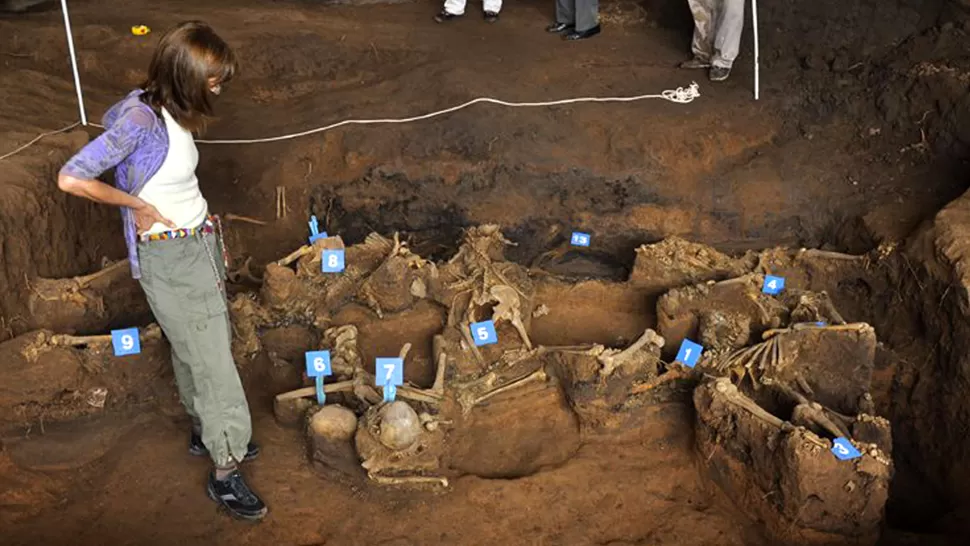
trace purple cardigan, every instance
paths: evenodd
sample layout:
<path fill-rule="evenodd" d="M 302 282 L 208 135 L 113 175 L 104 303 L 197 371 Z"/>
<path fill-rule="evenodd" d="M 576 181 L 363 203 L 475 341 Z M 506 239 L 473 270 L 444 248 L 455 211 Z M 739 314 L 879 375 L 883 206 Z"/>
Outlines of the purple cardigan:
<path fill-rule="evenodd" d="M 160 168 L 168 152 L 169 144 L 164 119 L 157 115 L 152 108 L 140 100 L 143 90 L 134 90 L 108 110 L 103 117 L 104 133 L 89 143 L 68 161 L 60 172 L 79 179 L 95 179 L 109 169 L 115 168 L 115 185 L 119 189 L 136 197 L 145 185 Z M 121 212 L 132 275 L 136 279 L 141 277 L 137 251 L 136 229 L 132 210 L 123 206 Z"/>

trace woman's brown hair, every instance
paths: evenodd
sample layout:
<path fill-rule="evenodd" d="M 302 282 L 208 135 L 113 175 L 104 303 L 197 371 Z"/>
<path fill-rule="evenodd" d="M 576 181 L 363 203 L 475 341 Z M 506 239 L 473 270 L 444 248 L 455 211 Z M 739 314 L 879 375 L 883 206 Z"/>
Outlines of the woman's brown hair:
<path fill-rule="evenodd" d="M 147 80 L 141 86 L 144 92 L 140 99 L 150 106 L 160 115 L 163 106 L 181 126 L 190 131 L 202 131 L 213 116 L 211 82 L 221 86 L 233 77 L 238 67 L 234 52 L 207 24 L 197 21 L 188 21 L 180 24 L 168 32 L 161 38 L 150 63 Z"/>

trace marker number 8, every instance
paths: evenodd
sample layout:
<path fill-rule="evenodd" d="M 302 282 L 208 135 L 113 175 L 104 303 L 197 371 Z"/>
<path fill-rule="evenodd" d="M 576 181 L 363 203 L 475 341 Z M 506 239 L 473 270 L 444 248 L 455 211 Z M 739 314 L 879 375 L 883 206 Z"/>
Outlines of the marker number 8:
<path fill-rule="evenodd" d="M 328 256 L 328 267 L 329 267 L 333 268 L 338 266 L 339 262 L 338 257 L 336 254 L 332 254 Z"/>

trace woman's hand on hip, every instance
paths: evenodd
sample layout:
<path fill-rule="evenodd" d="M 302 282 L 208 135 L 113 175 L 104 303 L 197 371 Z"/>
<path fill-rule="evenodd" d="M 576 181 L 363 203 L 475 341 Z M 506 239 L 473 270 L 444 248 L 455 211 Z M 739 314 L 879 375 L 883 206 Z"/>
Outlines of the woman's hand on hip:
<path fill-rule="evenodd" d="M 160 223 L 172 229 L 176 228 L 174 223 L 161 215 L 157 208 L 146 202 L 142 201 L 140 205 L 132 209 L 136 226 L 136 231 L 140 234 L 148 230 L 156 223 Z"/>

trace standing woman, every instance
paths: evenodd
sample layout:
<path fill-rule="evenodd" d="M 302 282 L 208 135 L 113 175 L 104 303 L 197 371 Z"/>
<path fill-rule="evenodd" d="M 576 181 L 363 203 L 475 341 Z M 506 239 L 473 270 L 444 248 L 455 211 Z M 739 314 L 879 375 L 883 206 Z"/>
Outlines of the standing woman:
<path fill-rule="evenodd" d="M 153 56 L 145 83 L 107 111 L 104 117 L 105 132 L 82 149 L 60 171 L 57 184 L 62 191 L 100 203 L 120 207 L 133 277 L 139 280 L 158 323 L 171 344 L 174 371 L 182 403 L 193 422 L 189 450 L 194 455 L 209 455 L 215 465 L 207 484 L 207 494 L 239 518 L 259 520 L 268 512 L 262 500 L 249 488 L 236 464 L 256 457 L 259 448 L 251 442 L 251 416 L 230 348 L 231 332 L 225 292 L 225 256 L 218 218 L 210 216 L 195 173 L 199 155 L 192 134 L 202 130 L 213 115 L 212 101 L 238 69 L 233 50 L 207 25 L 198 21 L 182 23 L 163 36 Z M 103 172 L 115 167 L 115 188 L 95 179 Z"/>

